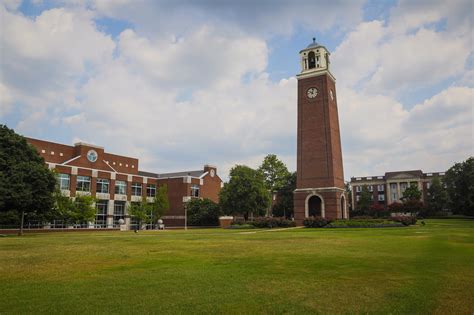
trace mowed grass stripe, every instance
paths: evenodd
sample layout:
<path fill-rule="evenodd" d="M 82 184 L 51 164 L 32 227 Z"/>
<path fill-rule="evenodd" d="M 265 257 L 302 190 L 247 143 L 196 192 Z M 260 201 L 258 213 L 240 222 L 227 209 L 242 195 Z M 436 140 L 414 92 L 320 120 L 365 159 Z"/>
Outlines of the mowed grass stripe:
<path fill-rule="evenodd" d="M 38 234 L 0 239 L 0 277 L 2 281 L 2 293 L 0 297 L 0 313 L 199 313 L 239 314 L 244 313 L 323 313 L 424 314 L 428 313 L 449 314 L 473 313 L 474 305 L 471 298 L 474 294 L 474 220 L 426 220 L 428 225 L 405 228 L 365 229 L 296 229 L 267 233 L 241 234 L 242 230 L 200 230 L 153 232 L 67 233 Z"/>

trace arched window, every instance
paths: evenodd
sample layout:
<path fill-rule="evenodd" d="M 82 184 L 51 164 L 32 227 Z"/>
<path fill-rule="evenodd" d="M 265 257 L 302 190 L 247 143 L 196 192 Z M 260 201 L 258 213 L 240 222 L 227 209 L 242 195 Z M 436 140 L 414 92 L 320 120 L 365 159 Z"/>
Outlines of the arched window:
<path fill-rule="evenodd" d="M 309 51 L 308 58 L 308 63 L 309 69 L 315 68 L 316 66 L 316 61 L 315 54 L 312 50 L 310 53 Z"/>
<path fill-rule="evenodd" d="M 312 195 L 308 201 L 308 216 L 322 216 L 322 201 L 320 197 L 315 195 L 313 197 Z"/>

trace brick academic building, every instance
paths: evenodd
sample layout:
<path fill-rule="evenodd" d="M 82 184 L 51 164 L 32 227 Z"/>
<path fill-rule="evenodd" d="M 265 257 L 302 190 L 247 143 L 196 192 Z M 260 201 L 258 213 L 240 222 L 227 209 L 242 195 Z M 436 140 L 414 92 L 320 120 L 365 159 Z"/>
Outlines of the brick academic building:
<path fill-rule="evenodd" d="M 217 202 L 219 193 L 223 183 L 217 173 L 216 167 L 207 164 L 201 170 L 159 174 L 139 170 L 139 160 L 136 158 L 106 153 L 103 147 L 82 143 L 77 143 L 72 146 L 34 139 L 27 138 L 28 143 L 34 146 L 50 168 L 57 172 L 60 190 L 65 195 L 71 197 L 82 195 L 91 195 L 97 199 L 96 205 L 97 213 L 94 225 L 99 228 L 107 228 L 118 227 L 120 218 L 124 220 L 127 227 L 134 223 L 127 210 L 129 205 L 133 202 L 140 202 L 144 198 L 151 202 L 158 187 L 167 184 L 170 209 L 162 219 L 167 226 L 183 226 L 185 217 L 184 205 L 193 198 L 207 198 Z"/>
<path fill-rule="evenodd" d="M 351 177 L 352 195 L 352 204 L 354 208 L 359 200 L 363 186 L 367 186 L 374 204 L 379 204 L 385 207 L 395 202 L 401 202 L 401 199 L 405 190 L 412 185 L 416 185 L 422 193 L 421 199 L 426 201 L 426 198 L 433 178 L 437 177 L 442 179 L 446 173 L 442 172 L 424 173 L 420 170 L 412 170 L 408 171 L 385 172 L 385 175 L 378 176 L 356 177 Z"/>

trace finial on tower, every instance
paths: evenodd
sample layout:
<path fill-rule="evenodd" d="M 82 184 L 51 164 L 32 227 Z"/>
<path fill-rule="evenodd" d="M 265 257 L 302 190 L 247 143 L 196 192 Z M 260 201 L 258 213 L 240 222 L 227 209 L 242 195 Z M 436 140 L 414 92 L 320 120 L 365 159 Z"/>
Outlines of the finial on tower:
<path fill-rule="evenodd" d="M 313 43 L 316 43 L 316 38 L 315 37 L 311 38 L 313 39 Z"/>

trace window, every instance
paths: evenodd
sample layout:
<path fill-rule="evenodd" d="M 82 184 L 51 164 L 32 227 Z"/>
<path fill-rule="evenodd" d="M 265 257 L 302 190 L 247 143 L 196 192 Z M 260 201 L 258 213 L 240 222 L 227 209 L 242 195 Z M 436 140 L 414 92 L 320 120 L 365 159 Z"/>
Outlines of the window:
<path fill-rule="evenodd" d="M 155 197 L 156 193 L 156 185 L 152 184 L 147 184 L 147 197 Z"/>
<path fill-rule="evenodd" d="M 398 196 L 397 192 L 392 192 L 392 199 L 393 201 L 397 201 L 398 200 Z"/>
<path fill-rule="evenodd" d="M 379 192 L 383 192 L 384 190 L 384 185 L 382 184 L 383 185 L 378 185 L 377 188 Z"/>
<path fill-rule="evenodd" d="M 356 192 L 361 192 L 361 186 L 356 186 Z"/>
<path fill-rule="evenodd" d="M 373 195 L 370 195 L 370 200 L 373 201 L 374 197 L 373 199 Z"/>
<path fill-rule="evenodd" d="M 360 199 L 360 195 L 357 195 L 356 198 L 357 203 Z"/>
<path fill-rule="evenodd" d="M 431 186 L 431 182 L 427 182 L 426 186 L 428 190 L 429 189 L 430 189 Z"/>
<path fill-rule="evenodd" d="M 373 192 L 373 185 L 369 185 L 368 188 L 369 191 L 372 192 Z"/>
<path fill-rule="evenodd" d="M 115 194 L 119 194 L 126 195 L 127 185 L 125 181 L 116 181 L 115 184 Z"/>
<path fill-rule="evenodd" d="M 105 228 L 107 224 L 107 214 L 108 204 L 108 200 L 98 200 L 96 204 L 96 208 L 97 210 L 96 215 L 96 219 L 95 221 L 96 227 L 103 228 Z"/>
<path fill-rule="evenodd" d="M 124 219 L 125 215 L 125 202 L 121 201 L 115 201 L 114 204 L 114 209 L 113 218 L 114 226 L 120 225 L 118 221 L 121 219 Z"/>
<path fill-rule="evenodd" d="M 79 191 L 88 192 L 90 191 L 90 187 L 91 179 L 89 176 L 77 176 L 77 185 L 76 190 Z"/>
<path fill-rule="evenodd" d="M 191 188 L 191 196 L 194 197 L 199 197 L 199 189 L 200 189 L 199 185 L 192 185 Z"/>
<path fill-rule="evenodd" d="M 132 187 L 131 185 L 132 191 L 132 196 L 141 196 L 142 194 L 142 184 L 140 183 L 132 183 Z"/>
<path fill-rule="evenodd" d="M 393 191 L 394 189 L 396 192 L 397 188 L 397 183 L 391 183 L 390 185 L 390 189 Z"/>
<path fill-rule="evenodd" d="M 96 188 L 96 192 L 99 193 L 109 193 L 109 181 L 108 179 L 104 179 L 98 178 L 97 181 Z"/>
<path fill-rule="evenodd" d="M 69 190 L 70 188 L 70 175 L 68 174 L 60 174 L 58 175 L 58 179 L 59 189 L 62 190 Z"/>
<path fill-rule="evenodd" d="M 382 195 L 378 195 L 378 201 L 385 201 L 385 195 L 381 194 Z"/>
<path fill-rule="evenodd" d="M 404 182 L 401 182 L 403 183 L 400 183 L 400 190 L 402 194 L 407 188 L 408 186 L 408 183 Z"/>

